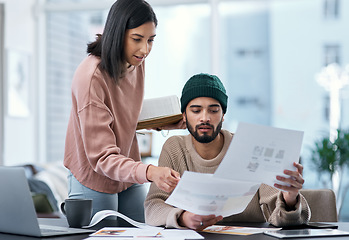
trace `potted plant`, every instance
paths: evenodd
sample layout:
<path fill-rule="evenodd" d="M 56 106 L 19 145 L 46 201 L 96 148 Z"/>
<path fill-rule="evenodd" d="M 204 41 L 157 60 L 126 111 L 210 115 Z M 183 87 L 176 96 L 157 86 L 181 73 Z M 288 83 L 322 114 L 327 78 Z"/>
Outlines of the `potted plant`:
<path fill-rule="evenodd" d="M 325 188 L 331 188 L 335 192 L 337 200 L 337 208 L 339 213 L 346 193 L 349 187 L 348 182 L 342 187 L 343 181 L 343 174 L 347 169 L 349 165 L 349 130 L 342 130 L 338 129 L 337 132 L 338 136 L 334 142 L 330 141 L 329 137 L 325 137 L 315 142 L 315 147 L 311 151 L 311 158 L 312 164 L 318 174 L 319 178 Z M 329 183 L 332 186 L 328 186 Z"/>

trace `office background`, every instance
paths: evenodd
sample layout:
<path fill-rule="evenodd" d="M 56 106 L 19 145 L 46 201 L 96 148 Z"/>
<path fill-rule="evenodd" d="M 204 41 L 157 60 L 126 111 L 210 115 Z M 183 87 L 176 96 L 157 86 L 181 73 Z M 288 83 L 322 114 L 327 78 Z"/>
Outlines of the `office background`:
<path fill-rule="evenodd" d="M 159 22 L 154 48 L 146 61 L 146 98 L 176 94 L 180 96 L 183 84 L 192 75 L 201 72 L 217 74 L 225 84 L 229 97 L 229 106 L 223 127 L 234 132 L 238 122 L 243 121 L 305 131 L 302 153 L 302 162 L 305 167 L 306 188 L 330 187 L 322 184 L 310 162 L 310 151 L 317 139 L 330 135 L 330 118 L 338 115 L 338 128 L 349 129 L 349 87 L 345 83 L 339 91 L 339 109 L 335 113 L 330 106 L 331 94 L 316 78 L 327 65 L 337 63 L 344 76 L 349 65 L 349 33 L 347 29 L 349 21 L 349 1 L 343 0 L 149 0 L 157 15 Z M 70 85 L 75 68 L 86 55 L 86 43 L 93 40 L 96 33 L 101 33 L 109 9 L 114 0 L 0 0 L 0 85 L 1 89 L 0 108 L 0 164 L 13 165 L 62 161 L 66 128 L 70 110 Z M 346 192 L 345 199 L 340 215 L 341 220 L 349 220 L 349 192 L 344 190 L 349 187 L 349 178 L 347 168 L 342 183 L 342 192 Z M 151 156 L 156 159 L 166 138 L 161 133 L 153 132 Z M 187 133 L 184 131 L 171 131 L 169 135 Z"/>

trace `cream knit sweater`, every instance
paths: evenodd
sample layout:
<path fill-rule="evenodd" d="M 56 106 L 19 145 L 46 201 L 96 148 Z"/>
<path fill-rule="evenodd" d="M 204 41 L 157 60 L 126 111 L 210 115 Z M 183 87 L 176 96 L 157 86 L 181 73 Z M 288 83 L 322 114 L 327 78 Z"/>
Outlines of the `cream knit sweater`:
<path fill-rule="evenodd" d="M 310 210 L 306 201 L 302 195 L 299 195 L 298 202 L 294 209 L 288 211 L 285 207 L 285 203 L 280 191 L 263 183 L 247 207 L 242 213 L 224 218 L 221 222 L 268 222 L 276 226 L 296 225 L 308 222 L 310 218 Z M 183 136 L 173 136 L 166 141 L 163 147 L 159 160 L 159 166 L 166 166 L 172 168 L 177 171 L 182 175 L 185 171 L 189 171 L 207 173 L 214 173 L 216 169 L 222 160 L 232 140 L 233 134 L 225 130 L 220 131 L 224 137 L 224 145 L 221 152 L 213 159 L 208 160 L 201 158 L 195 149 L 192 142 L 191 135 Z M 170 228 L 182 228 L 177 221 L 183 210 L 166 204 L 165 202 L 169 194 L 159 189 L 152 183 L 145 202 L 145 218 L 147 224 L 158 226 L 164 226 Z"/>

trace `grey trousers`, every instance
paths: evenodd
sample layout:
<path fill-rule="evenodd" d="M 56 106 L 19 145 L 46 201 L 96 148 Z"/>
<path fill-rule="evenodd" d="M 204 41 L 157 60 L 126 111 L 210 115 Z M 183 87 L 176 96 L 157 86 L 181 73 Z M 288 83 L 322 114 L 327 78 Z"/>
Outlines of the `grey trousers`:
<path fill-rule="evenodd" d="M 144 214 L 144 201 L 149 187 L 145 184 L 135 184 L 130 187 L 124 191 L 117 194 L 112 194 L 99 192 L 86 187 L 83 185 L 70 173 L 68 176 L 68 180 L 69 198 L 87 198 L 93 200 L 93 215 L 97 212 L 103 210 L 114 210 L 119 212 L 136 221 L 145 223 Z"/>

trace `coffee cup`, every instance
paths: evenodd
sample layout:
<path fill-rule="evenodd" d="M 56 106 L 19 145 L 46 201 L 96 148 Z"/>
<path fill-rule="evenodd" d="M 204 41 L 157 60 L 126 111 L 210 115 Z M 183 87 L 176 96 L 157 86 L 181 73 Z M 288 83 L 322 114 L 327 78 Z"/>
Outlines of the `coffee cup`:
<path fill-rule="evenodd" d="M 65 201 L 61 203 L 60 207 L 62 212 L 66 217 L 69 225 L 69 227 L 76 228 L 82 228 L 80 227 L 89 225 L 91 219 L 92 213 L 92 199 L 65 199 Z"/>

